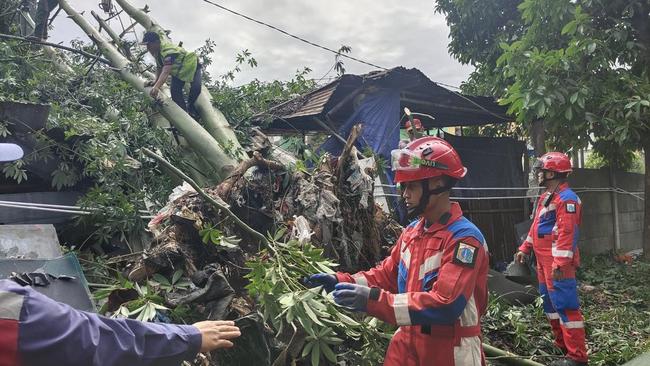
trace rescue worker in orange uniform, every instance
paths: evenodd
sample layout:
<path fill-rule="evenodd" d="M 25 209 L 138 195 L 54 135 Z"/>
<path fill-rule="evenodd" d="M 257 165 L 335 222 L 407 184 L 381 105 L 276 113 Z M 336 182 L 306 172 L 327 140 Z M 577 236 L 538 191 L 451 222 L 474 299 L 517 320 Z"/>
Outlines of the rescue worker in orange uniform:
<path fill-rule="evenodd" d="M 566 181 L 568 174 L 572 172 L 571 162 L 568 156 L 559 152 L 551 152 L 540 157 L 534 165 L 537 175 L 538 183 L 547 189 L 538 199 L 536 213 L 528 235 L 516 255 L 516 260 L 521 263 L 525 262 L 528 255 L 533 251 L 537 259 L 537 272 L 539 284 L 539 291 L 543 298 L 543 305 L 546 315 L 550 322 L 555 339 L 555 344 L 565 353 L 566 358 L 551 363 L 552 366 L 566 366 L 587 365 L 588 360 L 585 339 L 584 321 L 580 308 L 575 274 L 580 262 L 578 246 L 579 228 L 581 217 L 581 200 L 570 188 Z"/>
<path fill-rule="evenodd" d="M 323 286 L 328 292 L 332 290 L 335 303 L 352 310 L 364 312 L 386 322 L 399 326 L 387 350 L 384 366 L 397 366 L 435 365 L 442 366 L 472 366 L 486 365 L 481 345 L 480 320 L 486 309 L 487 295 L 488 252 L 484 237 L 475 225 L 465 218 L 458 203 L 449 201 L 450 190 L 458 180 L 464 177 L 467 170 L 463 165 L 457 152 L 445 141 L 436 137 L 423 137 L 411 142 L 405 148 L 392 151 L 392 166 L 395 173 L 395 181 L 400 185 L 410 218 L 415 220 L 405 229 L 393 248 L 390 255 L 374 268 L 351 275 L 346 273 L 327 274 L 321 273 L 308 277 L 307 286 Z"/>

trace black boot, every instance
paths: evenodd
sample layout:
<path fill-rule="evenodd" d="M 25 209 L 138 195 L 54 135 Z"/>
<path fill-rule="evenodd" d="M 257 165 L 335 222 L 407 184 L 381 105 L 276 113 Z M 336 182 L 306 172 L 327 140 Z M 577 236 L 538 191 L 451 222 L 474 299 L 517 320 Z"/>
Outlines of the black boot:
<path fill-rule="evenodd" d="M 565 358 L 554 361 L 548 365 L 550 366 L 586 366 L 589 364 L 586 362 L 579 362 L 569 358 Z"/>

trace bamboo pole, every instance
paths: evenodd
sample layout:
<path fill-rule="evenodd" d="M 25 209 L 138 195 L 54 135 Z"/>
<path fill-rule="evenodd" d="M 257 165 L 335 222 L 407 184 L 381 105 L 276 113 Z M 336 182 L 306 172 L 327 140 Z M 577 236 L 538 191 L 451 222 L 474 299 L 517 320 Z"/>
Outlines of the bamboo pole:
<path fill-rule="evenodd" d="M 501 362 L 512 365 L 523 366 L 544 366 L 544 365 L 531 360 L 497 348 L 484 343 L 482 345 L 486 356 L 491 357 L 498 357 L 498 361 Z"/>
<path fill-rule="evenodd" d="M 223 149 L 202 126 L 193 119 L 164 93 L 160 93 L 157 105 L 164 117 L 179 130 L 188 141 L 194 151 L 206 158 L 212 168 L 222 177 L 227 176 L 236 164 L 236 160 L 225 153 Z M 150 99 L 149 95 L 150 87 L 145 87 L 145 80 L 129 71 L 130 61 L 125 57 L 111 44 L 102 37 L 97 30 L 93 27 L 76 11 L 70 6 L 66 0 L 59 0 L 59 4 L 72 20 L 76 22 L 98 47 L 102 53 L 111 63 L 123 79 Z"/>
<path fill-rule="evenodd" d="M 201 91 L 195 103 L 195 107 L 199 114 L 206 130 L 219 142 L 224 149 L 231 151 L 231 155 L 237 159 L 242 160 L 246 158 L 245 153 L 234 131 L 226 119 L 222 112 L 213 106 L 211 94 L 206 87 L 202 85 Z M 167 32 L 151 17 L 143 10 L 137 8 L 132 5 L 126 0 L 115 0 L 127 14 L 148 31 L 155 31 L 165 38 L 164 41 L 171 42 L 171 40 L 166 36 Z"/>

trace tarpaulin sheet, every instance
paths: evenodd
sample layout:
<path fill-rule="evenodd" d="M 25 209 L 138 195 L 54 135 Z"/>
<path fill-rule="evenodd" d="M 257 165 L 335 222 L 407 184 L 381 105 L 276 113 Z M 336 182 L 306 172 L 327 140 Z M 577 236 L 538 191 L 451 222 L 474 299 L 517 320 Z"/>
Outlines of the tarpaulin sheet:
<path fill-rule="evenodd" d="M 468 170 L 467 175 L 458 183 L 456 187 L 498 187 L 502 188 L 511 187 L 527 187 L 524 177 L 522 157 L 525 150 L 525 144 L 512 138 L 470 137 L 465 137 L 446 134 L 445 138 L 458 152 L 464 165 Z M 490 191 L 470 190 L 454 190 L 452 195 L 469 197 L 482 196 L 522 196 L 526 194 L 526 190 L 494 190 Z"/>
<path fill-rule="evenodd" d="M 369 147 L 389 164 L 392 150 L 398 148 L 400 132 L 399 124 L 400 116 L 400 90 L 394 89 L 386 89 L 367 96 L 355 111 L 342 126 L 338 132 L 343 137 L 349 136 L 350 131 L 355 124 L 362 123 L 363 127 L 361 135 L 357 140 L 355 145 L 360 150 Z M 340 155 L 344 146 L 342 142 L 333 135 L 318 149 L 322 151 L 326 151 L 335 155 Z M 388 182 L 393 183 L 393 174 L 389 166 L 385 171 Z M 390 193 L 395 193 L 394 188 Z"/>
<path fill-rule="evenodd" d="M 339 131 L 340 136 L 347 137 L 353 126 L 359 123 L 363 124 L 361 136 L 357 140 L 356 145 L 358 149 L 363 150 L 366 146 L 371 147 L 373 151 L 389 161 L 391 150 L 396 149 L 399 143 L 400 95 L 400 91 L 393 89 L 387 89 L 367 96 L 355 111 L 342 126 Z M 340 140 L 332 136 L 319 148 L 335 155 L 340 155 L 344 145 Z"/>

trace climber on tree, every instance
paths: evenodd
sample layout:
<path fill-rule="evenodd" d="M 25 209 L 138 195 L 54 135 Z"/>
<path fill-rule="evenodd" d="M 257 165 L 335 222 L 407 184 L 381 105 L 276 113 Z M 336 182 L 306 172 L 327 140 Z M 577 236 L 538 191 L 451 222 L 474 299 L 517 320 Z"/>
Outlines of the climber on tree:
<path fill-rule="evenodd" d="M 157 67 L 156 80 L 148 84 L 153 87 L 150 92 L 151 97 L 156 98 L 162 86 L 170 75 L 172 76 L 171 85 L 171 96 L 174 102 L 187 112 L 194 118 L 197 119 L 197 114 L 194 104 L 201 91 L 201 66 L 195 53 L 186 51 L 182 47 L 174 45 L 161 39 L 160 34 L 150 31 L 145 33 L 141 44 L 146 45 L 148 51 L 155 58 Z M 190 84 L 187 103 L 185 101 L 183 89 L 186 83 Z"/>

